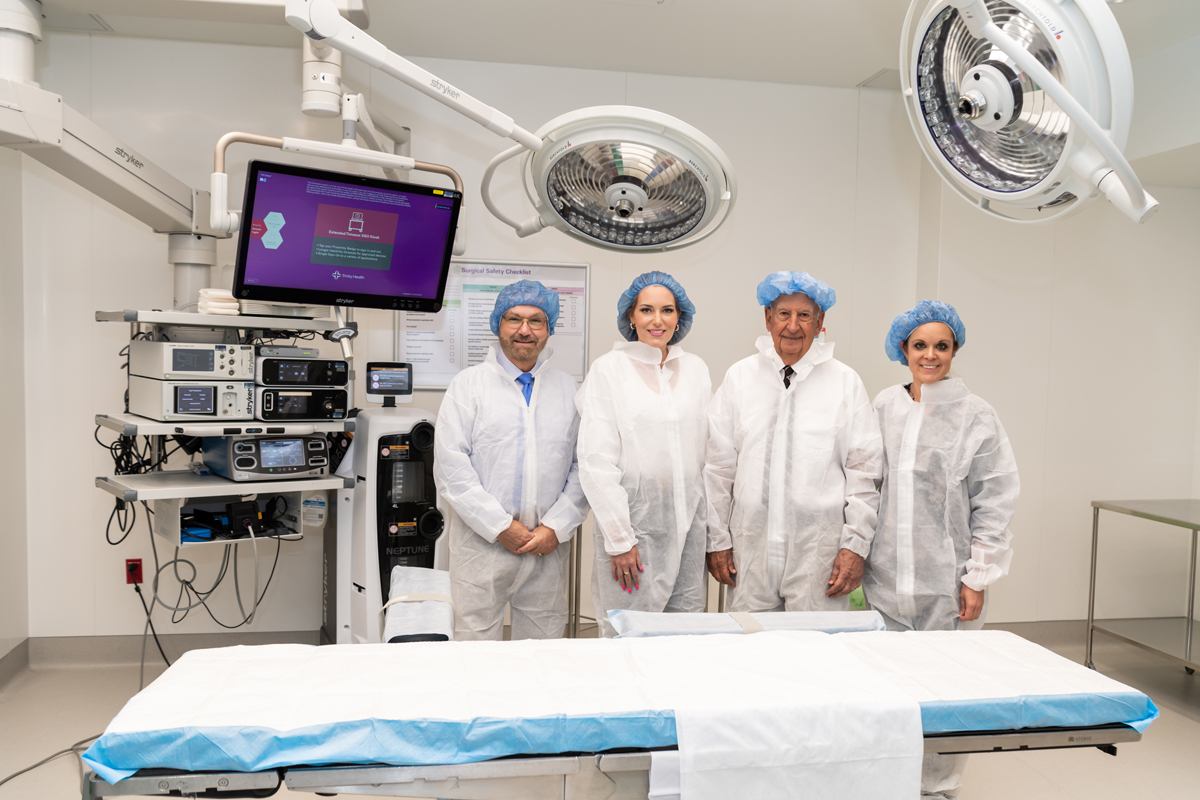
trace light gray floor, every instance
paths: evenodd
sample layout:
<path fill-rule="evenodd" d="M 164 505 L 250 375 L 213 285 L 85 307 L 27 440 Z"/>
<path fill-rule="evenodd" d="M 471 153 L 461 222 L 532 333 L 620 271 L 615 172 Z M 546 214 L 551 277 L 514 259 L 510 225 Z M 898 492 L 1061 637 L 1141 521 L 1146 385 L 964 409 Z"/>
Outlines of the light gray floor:
<path fill-rule="evenodd" d="M 1138 744 L 1122 745 L 1116 759 L 1093 749 L 971 756 L 961 800 L 1095 800 L 1137 798 L 1174 798 L 1192 800 L 1200 796 L 1200 676 L 1187 676 L 1183 669 L 1134 648 L 1097 635 L 1096 665 L 1103 673 L 1148 693 L 1163 713 Z M 99 732 L 137 689 L 137 664 L 82 667 L 43 667 L 23 671 L 0 688 L 0 778 L 92 734 Z M 13 798 L 66 799 L 80 797 L 77 761 L 67 756 L 0 787 L 0 800 Z M 1083 658 L 1083 622 L 988 626 L 1009 629 L 1080 663 Z M 161 673 L 161 662 L 147 665 L 147 681 Z M 315 797 L 310 794 L 292 794 L 283 789 L 276 797 Z"/>

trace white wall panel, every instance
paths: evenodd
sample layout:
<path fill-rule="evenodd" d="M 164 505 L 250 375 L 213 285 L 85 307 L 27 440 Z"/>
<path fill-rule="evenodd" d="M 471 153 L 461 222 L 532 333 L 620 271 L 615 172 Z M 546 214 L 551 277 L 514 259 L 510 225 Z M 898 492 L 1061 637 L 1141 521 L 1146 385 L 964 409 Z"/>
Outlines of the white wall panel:
<path fill-rule="evenodd" d="M 8 351 L 6 380 L 0 381 L 0 417 L 9 423 L 6 433 L 9 457 L 0 462 L 0 508 L 5 509 L 0 521 L 0 659 L 28 637 L 28 569 L 26 523 L 26 448 L 30 443 L 24 429 L 25 397 L 22 270 L 23 254 L 23 185 L 22 162 L 25 157 L 18 152 L 0 148 L 0 334 Z"/>
<path fill-rule="evenodd" d="M 1010 576 L 995 586 L 989 611 L 992 622 L 1081 618 L 1086 615 L 1092 499 L 1187 497 L 1191 489 L 1197 390 L 1197 318 L 1193 310 L 1200 296 L 1196 266 L 1200 243 L 1194 224 L 1200 192 L 1162 189 L 1164 209 L 1149 225 L 1134 226 L 1102 200 L 1075 217 L 1046 226 L 1017 226 L 989 218 L 946 189 L 942 195 L 939 298 L 958 307 L 968 328 L 968 343 L 955 361 L 955 372 L 996 408 L 1011 440 L 1021 472 L 1022 495 L 1013 526 L 1015 555 Z M 1108 616 L 1147 616 L 1182 610 L 1186 572 L 1184 538 L 1132 519 L 1102 514 L 1102 551 L 1098 613 Z"/>
<path fill-rule="evenodd" d="M 1050 334 L 1051 376 L 1047 419 L 1040 619 L 1081 618 L 1086 612 L 1092 499 L 1184 498 L 1191 494 L 1197 375 L 1194 367 L 1200 351 L 1200 270 L 1200 229 L 1200 192 L 1157 187 L 1162 209 L 1152 225 L 1132 226 L 1110 205 L 1101 203 L 1060 225 L 1056 245 Z M 1189 532 L 1102 511 L 1097 613 L 1103 616 L 1159 616 L 1180 614 L 1185 605 Z"/>

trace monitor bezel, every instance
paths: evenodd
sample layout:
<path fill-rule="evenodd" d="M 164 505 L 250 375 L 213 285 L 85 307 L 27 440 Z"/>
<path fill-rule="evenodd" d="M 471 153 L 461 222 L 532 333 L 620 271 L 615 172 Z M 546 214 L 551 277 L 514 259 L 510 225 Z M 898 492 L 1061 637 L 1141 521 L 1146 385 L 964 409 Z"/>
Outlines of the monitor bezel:
<path fill-rule="evenodd" d="M 451 190 L 366 176 L 335 172 L 294 165 L 254 160 L 248 164 L 232 291 L 238 300 L 385 309 L 436 313 L 442 308 L 462 200 L 461 193 Z M 244 283 L 254 199 L 260 170 L 295 176 L 428 196 L 436 196 L 452 201 L 451 217 L 436 297 L 422 298 L 267 286 Z"/>

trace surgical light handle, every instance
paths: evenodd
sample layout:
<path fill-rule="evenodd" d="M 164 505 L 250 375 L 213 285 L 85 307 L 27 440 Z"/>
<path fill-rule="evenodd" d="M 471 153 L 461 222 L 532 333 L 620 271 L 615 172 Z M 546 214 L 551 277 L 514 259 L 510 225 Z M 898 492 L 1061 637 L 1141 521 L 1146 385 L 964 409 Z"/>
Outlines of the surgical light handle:
<path fill-rule="evenodd" d="M 504 151 L 493 158 L 485 170 L 482 181 L 481 194 L 484 205 L 496 218 L 516 231 L 518 238 L 525 238 L 541 230 L 546 224 L 541 215 L 537 214 L 523 222 L 518 222 L 501 211 L 495 204 L 490 192 L 490 185 L 495 172 L 499 165 L 527 151 L 523 145 L 517 145 Z"/>
<path fill-rule="evenodd" d="M 1102 190 L 1113 204 L 1136 222 L 1143 222 L 1157 210 L 1158 201 L 1144 191 L 1133 169 L 1108 134 L 1070 93 L 1031 52 L 1023 48 L 993 22 L 984 0 L 950 0 L 950 4 L 958 9 L 968 29 L 974 37 L 988 40 L 1009 58 L 1048 94 L 1105 158 L 1118 179 L 1119 183 L 1108 180 L 1109 172 L 1094 171 L 1086 178 Z"/>
<path fill-rule="evenodd" d="M 331 0 L 287 0 L 285 8 L 286 22 L 309 37 L 357 58 L 451 108 L 497 134 L 513 140 L 533 152 L 541 148 L 541 139 L 517 125 L 507 116 L 394 53 L 381 43 L 341 16 Z"/>

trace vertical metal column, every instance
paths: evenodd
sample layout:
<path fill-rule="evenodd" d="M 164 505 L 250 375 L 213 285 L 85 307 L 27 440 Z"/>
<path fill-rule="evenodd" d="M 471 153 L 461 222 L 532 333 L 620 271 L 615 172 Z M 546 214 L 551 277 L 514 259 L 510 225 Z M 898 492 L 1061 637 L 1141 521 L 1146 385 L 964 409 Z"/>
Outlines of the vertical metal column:
<path fill-rule="evenodd" d="M 576 638 L 578 611 L 576 605 L 574 561 L 578 544 L 576 535 L 570 539 L 567 572 L 567 591 L 568 613 L 566 629 L 564 635 L 568 638 Z"/>
<path fill-rule="evenodd" d="M 718 613 L 725 613 L 726 607 L 726 598 L 727 588 L 725 584 L 720 584 L 718 600 Z"/>
<path fill-rule="evenodd" d="M 1191 661 L 1193 633 L 1193 608 L 1195 596 L 1197 545 L 1198 531 L 1193 528 L 1191 542 L 1191 556 L 1189 573 L 1188 596 L 1186 616 L 1185 660 Z"/>
<path fill-rule="evenodd" d="M 1094 613 L 1098 544 L 1098 521 L 1100 511 L 1099 507 L 1093 507 L 1093 519 L 1092 542 L 1088 610 L 1088 620 L 1085 663 L 1086 667 L 1094 669 L 1094 664 L 1092 660 L 1094 628 Z"/>
<path fill-rule="evenodd" d="M 577 544 L 575 551 L 573 567 L 574 579 L 574 627 L 573 638 L 578 638 L 580 625 L 581 611 L 581 576 L 582 554 L 582 525 L 576 529 L 573 539 Z"/>

